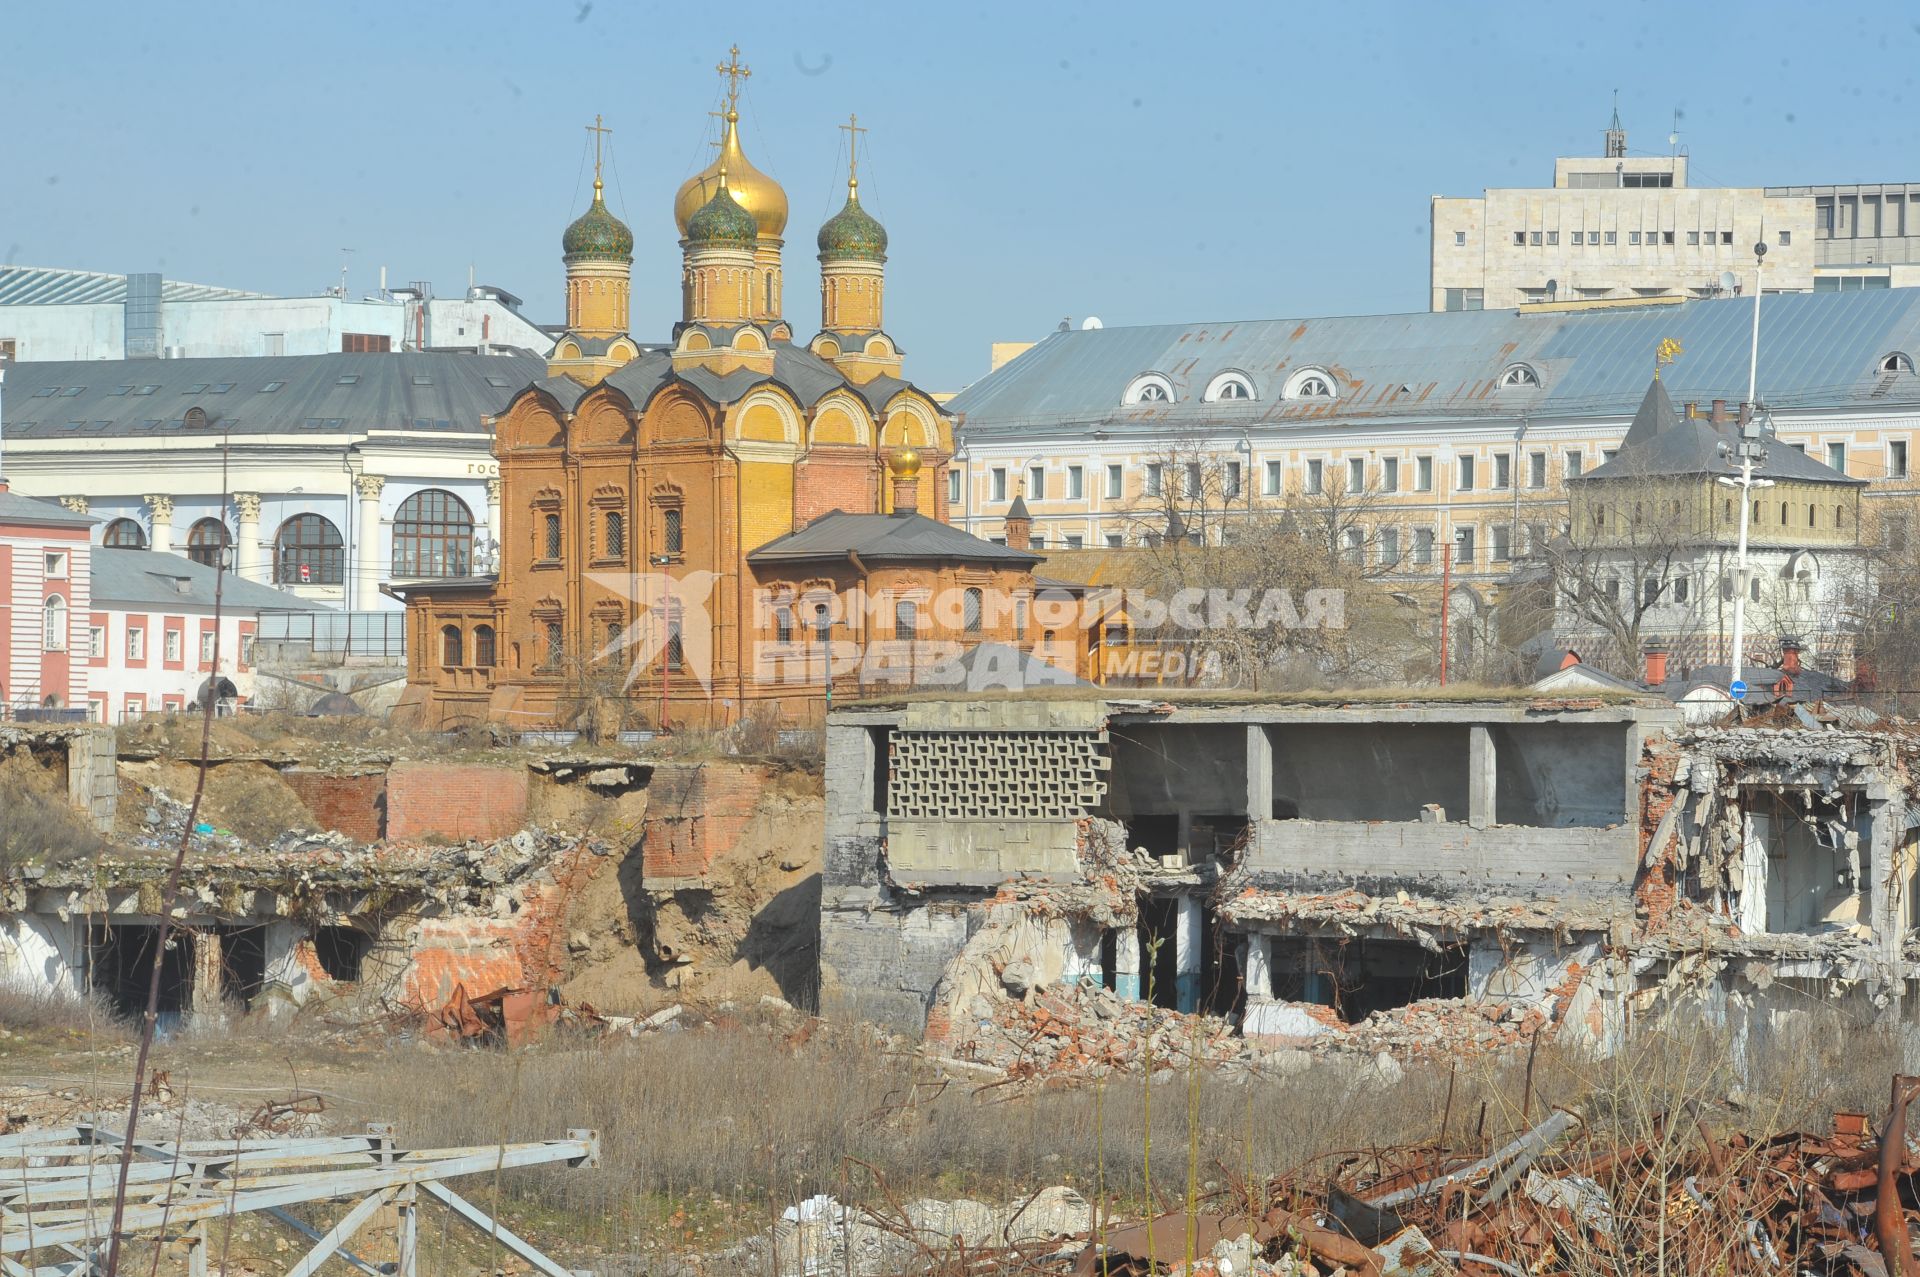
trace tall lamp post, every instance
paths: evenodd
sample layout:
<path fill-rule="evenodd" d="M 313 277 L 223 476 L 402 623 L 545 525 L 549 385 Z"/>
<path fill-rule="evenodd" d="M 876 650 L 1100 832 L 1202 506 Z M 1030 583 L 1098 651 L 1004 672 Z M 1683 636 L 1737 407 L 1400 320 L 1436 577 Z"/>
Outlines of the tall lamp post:
<path fill-rule="evenodd" d="M 1773 486 L 1772 480 L 1754 478 L 1753 470 L 1765 461 L 1766 451 L 1758 446 L 1761 411 L 1757 396 L 1757 368 L 1762 274 L 1767 247 L 1763 240 L 1754 245 L 1756 264 L 1747 404 L 1737 445 L 1719 444 L 1721 456 L 1736 458 L 1740 476 L 1718 476 L 1716 483 L 1741 490 L 1732 645 L 1728 694 L 1738 700 L 1743 691 L 1744 606 L 1749 592 L 1748 533 L 1753 489 Z"/>

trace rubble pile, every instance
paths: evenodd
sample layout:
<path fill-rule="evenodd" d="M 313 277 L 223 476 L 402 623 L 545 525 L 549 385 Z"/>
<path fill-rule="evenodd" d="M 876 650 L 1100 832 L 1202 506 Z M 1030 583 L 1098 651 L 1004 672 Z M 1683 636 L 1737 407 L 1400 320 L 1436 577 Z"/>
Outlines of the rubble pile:
<path fill-rule="evenodd" d="M 1430 999 L 1375 1012 L 1355 1026 L 1336 1025 L 1336 1031 L 1345 1034 L 1350 1042 L 1371 1051 L 1388 1051 L 1397 1056 L 1442 1057 L 1524 1047 L 1552 1023 L 1543 1008 L 1522 1001 Z"/>
<path fill-rule="evenodd" d="M 1208 1065 L 1251 1056 L 1251 1050 L 1225 1019 L 1185 1014 L 1122 998 L 1099 986 L 1063 985 L 1036 991 L 1028 999 L 997 999 L 992 1003 L 987 1021 L 978 1025 L 963 1049 L 963 1058 L 1002 1069 L 1011 1081 L 1066 1079 L 1110 1070 L 1139 1068 L 1148 1063 L 1156 1070 L 1197 1060 Z"/>

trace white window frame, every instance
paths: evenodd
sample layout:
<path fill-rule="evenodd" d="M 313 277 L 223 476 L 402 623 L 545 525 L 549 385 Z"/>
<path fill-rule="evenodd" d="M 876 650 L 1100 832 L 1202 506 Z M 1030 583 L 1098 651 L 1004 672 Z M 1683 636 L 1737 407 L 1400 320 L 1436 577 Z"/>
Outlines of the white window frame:
<path fill-rule="evenodd" d="M 1105 495 L 1107 499 L 1114 500 L 1123 499 L 1124 489 L 1123 467 L 1118 463 L 1106 465 Z"/>
<path fill-rule="evenodd" d="M 1352 494 L 1364 492 L 1366 483 L 1365 472 L 1366 466 L 1364 458 L 1360 457 L 1347 458 L 1346 469 L 1347 493 Z"/>
<path fill-rule="evenodd" d="M 1266 496 L 1278 496 L 1283 494 L 1284 482 L 1284 461 L 1270 459 L 1263 462 L 1262 494 Z"/>
<path fill-rule="evenodd" d="M 126 630 L 126 660 L 131 661 L 145 661 L 145 627 L 129 625 Z"/>
<path fill-rule="evenodd" d="M 1306 459 L 1303 464 L 1303 493 L 1307 495 L 1320 495 L 1324 490 L 1324 464 L 1322 459 Z"/>
<path fill-rule="evenodd" d="M 1203 402 L 1249 402 L 1257 398 L 1250 378 L 1241 372 L 1229 370 L 1217 374 L 1208 384 L 1203 395 Z M 1239 394 L 1231 394 L 1232 390 L 1239 390 Z"/>
<path fill-rule="evenodd" d="M 1295 371 L 1285 382 L 1284 398 L 1291 400 L 1334 400 L 1339 397 L 1340 389 L 1338 380 L 1326 369 L 1315 366 L 1309 366 Z"/>
<path fill-rule="evenodd" d="M 1138 375 L 1130 382 L 1123 393 L 1121 404 L 1128 406 L 1153 403 L 1172 403 L 1175 397 L 1173 382 L 1161 373 L 1150 372 Z"/>
<path fill-rule="evenodd" d="M 1077 501 L 1084 500 L 1084 467 L 1077 464 L 1071 464 L 1066 467 L 1066 499 Z"/>

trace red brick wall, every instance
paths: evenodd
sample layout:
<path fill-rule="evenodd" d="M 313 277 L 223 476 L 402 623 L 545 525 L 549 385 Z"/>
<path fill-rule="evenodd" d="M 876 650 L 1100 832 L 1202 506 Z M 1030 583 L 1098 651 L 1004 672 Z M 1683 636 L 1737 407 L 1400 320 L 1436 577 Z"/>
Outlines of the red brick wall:
<path fill-rule="evenodd" d="M 390 841 L 431 836 L 489 839 L 507 836 L 524 827 L 528 800 L 528 783 L 524 768 L 406 762 L 394 764 L 387 776 L 387 808 L 386 835 Z"/>
<path fill-rule="evenodd" d="M 716 768 L 700 766 L 658 768 L 650 782 L 649 803 L 641 838 L 643 880 L 704 878 L 716 856 L 739 841 L 755 811 L 770 774 L 763 769 L 732 765 Z"/>
<path fill-rule="evenodd" d="M 382 810 L 386 791 L 386 775 L 380 772 L 352 775 L 337 775 L 316 771 L 291 769 L 282 773 L 282 777 L 323 827 L 363 842 L 375 842 L 383 836 Z"/>
<path fill-rule="evenodd" d="M 796 528 L 834 508 L 854 513 L 869 513 L 875 509 L 878 468 L 872 452 L 851 448 L 843 454 L 821 449 L 796 467 L 794 498 L 794 516 Z"/>

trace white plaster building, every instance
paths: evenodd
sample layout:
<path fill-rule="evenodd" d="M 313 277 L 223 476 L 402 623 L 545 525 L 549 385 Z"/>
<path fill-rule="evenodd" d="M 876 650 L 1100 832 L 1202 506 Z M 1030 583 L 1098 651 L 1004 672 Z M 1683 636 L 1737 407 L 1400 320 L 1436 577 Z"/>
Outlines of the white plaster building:
<path fill-rule="evenodd" d="M 301 357 L 21 363 L 7 370 L 0 416 L 7 470 L 16 492 L 57 500 L 73 512 L 94 515 L 96 545 L 178 552 L 210 563 L 221 545 L 233 546 L 233 571 L 244 581 L 281 587 L 310 602 L 363 611 L 399 608 L 377 589 L 381 579 L 466 574 L 498 533 L 497 466 L 491 451 L 491 415 L 545 368 L 536 357 L 440 353 L 314 355 Z"/>
<path fill-rule="evenodd" d="M 158 273 L 115 274 L 52 268 L 0 266 L 0 362 L 296 356 L 335 352 L 378 353 L 413 350 L 524 351 L 545 355 L 553 345 L 552 337 L 520 312 L 520 299 L 502 288 L 476 284 L 457 297 L 436 297 L 430 285 L 420 281 L 357 299 L 333 292 L 301 297 L 285 297 L 163 279 Z"/>
<path fill-rule="evenodd" d="M 1031 512 L 1033 547 L 1042 551 L 1137 544 L 1166 523 L 1154 486 L 1183 484 L 1189 463 L 1222 477 L 1203 492 L 1209 536 L 1230 531 L 1233 522 L 1325 491 L 1366 489 L 1373 540 L 1357 550 L 1403 564 L 1407 575 L 1439 575 L 1436 547 L 1460 543 L 1455 572 L 1462 578 L 1499 579 L 1525 556 L 1537 526 L 1565 520 L 1565 480 L 1600 466 L 1618 447 L 1643 396 L 1661 340 L 1676 339 L 1684 352 L 1662 375 L 1676 405 L 1734 404 L 1746 395 L 1751 299 L 1721 299 L 1574 311 L 1435 313 L 1057 331 L 951 400 L 960 447 L 949 472 L 951 521 L 979 536 L 1001 540 L 1011 501 L 1019 496 Z M 1914 493 L 1913 434 L 1920 421 L 1920 289 L 1768 296 L 1762 313 L 1759 387 L 1780 440 L 1869 485 L 1868 496 Z"/>

